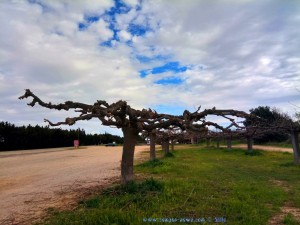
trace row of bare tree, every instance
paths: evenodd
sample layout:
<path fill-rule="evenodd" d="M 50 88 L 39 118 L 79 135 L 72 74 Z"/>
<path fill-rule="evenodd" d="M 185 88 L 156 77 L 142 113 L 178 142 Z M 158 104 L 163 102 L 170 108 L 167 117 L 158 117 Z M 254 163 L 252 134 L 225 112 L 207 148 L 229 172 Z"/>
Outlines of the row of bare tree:
<path fill-rule="evenodd" d="M 214 135 L 208 131 L 208 127 L 213 127 L 219 130 L 224 135 L 240 135 L 252 137 L 253 135 L 265 130 L 275 129 L 290 130 L 292 134 L 295 134 L 293 143 L 299 143 L 296 139 L 296 135 L 299 130 L 294 124 L 278 124 L 271 127 L 258 117 L 244 112 L 232 109 L 218 109 L 214 108 L 201 111 L 199 106 L 199 109 L 192 113 L 187 110 L 184 111 L 182 115 L 177 116 L 166 114 L 162 114 L 150 109 L 137 110 L 128 105 L 126 101 L 120 101 L 110 104 L 100 99 L 91 105 L 78 102 L 67 101 L 60 104 L 47 103 L 43 101 L 28 89 L 26 89 L 25 94 L 19 97 L 19 99 L 32 98 L 32 101 L 28 105 L 33 107 L 37 104 L 48 109 L 63 110 L 73 110 L 80 114 L 76 117 L 67 117 L 64 121 L 55 123 L 45 119 L 51 126 L 68 125 L 72 125 L 81 120 L 89 120 L 93 118 L 98 118 L 104 126 L 112 126 L 122 129 L 124 141 L 121 165 L 121 180 L 124 185 L 134 178 L 133 168 L 134 152 L 136 143 L 139 133 L 145 132 L 149 134 L 150 142 L 150 158 L 155 159 L 155 141 L 158 137 L 164 144 L 165 152 L 169 151 L 169 142 L 174 143 L 174 140 L 179 137 L 182 133 L 202 135 Z M 229 125 L 225 127 L 219 124 L 206 120 L 207 117 L 212 115 L 222 117 L 227 120 Z M 247 119 L 251 121 L 251 126 L 246 126 L 243 124 L 236 122 L 237 118 Z M 297 150 L 299 164 L 299 146 Z"/>
<path fill-rule="evenodd" d="M 253 142 L 254 138 L 259 138 L 264 135 L 272 133 L 280 133 L 289 135 L 292 142 L 293 151 L 294 155 L 294 164 L 300 164 L 299 138 L 299 130 L 298 126 L 292 126 L 292 128 L 290 124 L 283 126 L 271 127 L 266 126 L 254 127 L 248 127 L 244 129 L 230 130 L 220 132 L 216 132 L 210 131 L 199 133 L 201 132 L 187 132 L 177 133 L 175 137 L 173 134 L 169 136 L 169 132 L 164 132 L 158 140 L 158 143 L 162 143 L 162 148 L 164 149 L 166 154 L 169 152 L 169 146 L 165 147 L 165 143 L 170 143 L 172 147 L 172 151 L 174 151 L 174 142 L 189 138 L 191 143 L 195 143 L 195 140 L 202 139 L 206 139 L 207 146 L 209 146 L 212 139 L 216 140 L 217 148 L 219 148 L 221 139 L 225 139 L 227 143 L 227 149 L 232 149 L 232 139 L 236 140 L 239 139 L 247 141 L 247 150 L 249 153 L 253 152 Z M 150 146 L 151 152 L 155 152 L 155 148 L 152 146 L 155 146 L 153 138 L 150 138 Z M 152 153 L 150 156 L 150 160 L 154 159 L 156 155 Z"/>

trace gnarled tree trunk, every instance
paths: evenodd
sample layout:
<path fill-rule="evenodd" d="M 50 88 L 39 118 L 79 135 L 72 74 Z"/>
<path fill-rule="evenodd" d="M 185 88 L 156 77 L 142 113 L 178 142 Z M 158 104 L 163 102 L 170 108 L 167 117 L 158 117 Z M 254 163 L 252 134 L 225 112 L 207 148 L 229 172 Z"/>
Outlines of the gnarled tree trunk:
<path fill-rule="evenodd" d="M 136 142 L 138 135 L 138 131 L 136 128 L 128 127 L 123 127 L 122 129 L 124 137 L 123 151 L 122 155 L 121 168 L 121 180 L 122 184 L 126 184 L 131 181 L 132 181 L 134 177 L 133 168 L 134 157 L 134 153 Z"/>
<path fill-rule="evenodd" d="M 195 138 L 193 137 L 191 137 L 191 144 L 195 144 Z"/>
<path fill-rule="evenodd" d="M 154 133 L 150 133 L 150 160 L 154 160 L 156 157 L 155 146 L 156 138 L 156 134 Z"/>
<path fill-rule="evenodd" d="M 163 151 L 165 151 L 165 144 L 163 140 L 161 143 L 162 152 Z"/>
<path fill-rule="evenodd" d="M 297 131 L 292 131 L 291 134 L 292 143 L 293 147 L 294 157 L 294 163 L 296 164 L 300 164 L 300 156 L 299 141 L 299 137 L 298 139 L 299 132 Z"/>
<path fill-rule="evenodd" d="M 206 138 L 206 146 L 209 147 L 211 142 L 211 139 L 210 138 Z"/>
<path fill-rule="evenodd" d="M 250 135 L 250 137 L 247 137 L 247 150 L 248 152 L 252 152 L 253 150 L 253 139 Z"/>
<path fill-rule="evenodd" d="M 220 147 L 220 137 L 218 135 L 216 139 L 217 148 L 219 149 Z"/>
<path fill-rule="evenodd" d="M 171 139 L 171 151 L 174 152 L 174 139 Z"/>
<path fill-rule="evenodd" d="M 167 141 L 164 141 L 165 149 L 165 155 L 166 155 L 170 152 L 169 149 L 169 140 L 165 140 Z"/>
<path fill-rule="evenodd" d="M 232 149 L 232 143 L 231 138 L 230 136 L 227 140 L 227 149 L 230 150 Z"/>

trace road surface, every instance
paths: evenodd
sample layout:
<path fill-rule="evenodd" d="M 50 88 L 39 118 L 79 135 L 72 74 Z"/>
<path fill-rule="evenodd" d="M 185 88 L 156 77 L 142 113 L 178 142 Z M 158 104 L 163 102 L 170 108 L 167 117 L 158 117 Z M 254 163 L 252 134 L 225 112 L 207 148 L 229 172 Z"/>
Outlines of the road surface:
<path fill-rule="evenodd" d="M 120 175 L 120 163 L 122 152 L 122 147 L 91 146 L 78 149 L 70 148 L 62 148 L 34 150 L 0 152 L 0 224 L 30 224 L 40 218 L 49 207 L 62 208 L 69 204 L 74 205 L 78 199 L 82 198 L 96 188 L 100 188 L 117 179 Z M 139 152 L 150 148 L 146 146 L 137 146 L 135 156 L 139 157 Z"/>

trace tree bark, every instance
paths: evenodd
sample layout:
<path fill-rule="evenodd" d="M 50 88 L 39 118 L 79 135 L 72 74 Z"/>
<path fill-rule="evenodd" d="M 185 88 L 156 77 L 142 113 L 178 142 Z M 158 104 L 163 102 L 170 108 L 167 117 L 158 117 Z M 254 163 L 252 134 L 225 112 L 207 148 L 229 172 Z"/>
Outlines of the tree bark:
<path fill-rule="evenodd" d="M 170 152 L 169 149 L 169 140 L 167 140 L 164 142 L 165 148 L 165 155 L 166 155 Z"/>
<path fill-rule="evenodd" d="M 216 141 L 217 143 L 216 142 L 217 146 L 218 150 L 220 147 L 220 137 L 217 137 Z"/>
<path fill-rule="evenodd" d="M 207 138 L 206 141 L 206 146 L 209 147 L 210 146 L 210 142 L 211 142 L 210 138 Z"/>
<path fill-rule="evenodd" d="M 164 151 L 165 153 L 165 144 L 162 140 L 161 147 L 163 152 Z"/>
<path fill-rule="evenodd" d="M 294 156 L 294 163 L 296 164 L 300 164 L 300 156 L 299 141 L 299 137 L 298 139 L 299 132 L 297 131 L 292 131 L 291 136 L 293 148 Z"/>
<path fill-rule="evenodd" d="M 252 152 L 253 150 L 253 138 L 251 137 L 247 137 L 247 150 L 248 152 Z"/>
<path fill-rule="evenodd" d="M 191 144 L 195 144 L 195 140 L 194 137 L 191 137 Z"/>
<path fill-rule="evenodd" d="M 174 139 L 172 139 L 171 142 L 171 151 L 174 152 Z"/>
<path fill-rule="evenodd" d="M 154 160 L 156 157 L 156 151 L 155 146 L 156 138 L 156 134 L 154 133 L 150 133 L 150 160 Z"/>
<path fill-rule="evenodd" d="M 233 149 L 232 148 L 231 138 L 228 138 L 227 141 L 227 149 L 229 150 Z"/>
<path fill-rule="evenodd" d="M 136 142 L 138 135 L 138 131 L 136 128 L 128 127 L 123 127 L 122 129 L 124 137 L 124 141 L 123 148 L 121 166 L 121 180 L 122 184 L 126 184 L 134 179 L 133 167 L 134 157 L 134 153 Z"/>

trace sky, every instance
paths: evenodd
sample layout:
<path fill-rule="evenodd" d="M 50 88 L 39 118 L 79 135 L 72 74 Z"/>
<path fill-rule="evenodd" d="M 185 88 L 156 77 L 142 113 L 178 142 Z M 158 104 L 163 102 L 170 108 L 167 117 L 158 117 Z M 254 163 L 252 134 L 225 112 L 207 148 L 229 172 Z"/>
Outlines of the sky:
<path fill-rule="evenodd" d="M 33 108 L 26 105 L 30 100 L 17 100 L 24 93 L 24 89 L 29 89 L 46 102 L 59 103 L 69 100 L 92 104 L 98 100 L 105 100 L 110 103 L 125 99 L 135 109 L 150 108 L 158 112 L 179 115 L 186 109 L 194 111 L 201 105 L 202 109 L 210 108 L 243 110 L 247 112 L 252 108 L 263 106 L 277 107 L 292 116 L 300 103 L 300 1 L 294 0 L 137 0 L 0 0 L 0 121 L 8 121 L 17 125 L 47 125 L 42 121 L 45 117 L 53 122 L 64 121 L 65 117 L 76 116 L 73 112 L 54 111 L 37 106 Z M 107 132 L 120 135 L 121 130 L 102 126 L 99 120 L 94 119 L 90 121 L 79 122 L 71 128 L 84 128 L 87 133 L 102 133 Z"/>

